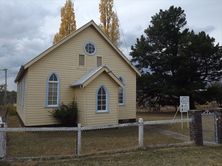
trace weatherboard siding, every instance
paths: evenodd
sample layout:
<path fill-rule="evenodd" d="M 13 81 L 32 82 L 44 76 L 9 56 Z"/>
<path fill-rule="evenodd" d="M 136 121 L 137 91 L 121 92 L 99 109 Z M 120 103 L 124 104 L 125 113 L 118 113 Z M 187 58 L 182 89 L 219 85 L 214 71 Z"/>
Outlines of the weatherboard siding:
<path fill-rule="evenodd" d="M 119 107 L 118 119 L 115 119 L 116 122 L 119 119 L 129 119 L 136 118 L 136 73 L 105 40 L 91 25 L 77 35 L 56 48 L 52 51 L 29 67 L 27 74 L 28 80 L 27 78 L 26 109 L 26 115 L 25 120 L 27 126 L 38 125 L 43 125 L 54 124 L 58 122 L 53 118 L 52 114 L 53 108 L 46 108 L 46 88 L 47 80 L 50 74 L 55 73 L 58 75 L 60 83 L 60 102 L 67 103 L 71 102 L 77 94 L 76 94 L 74 89 L 69 86 L 80 78 L 89 70 L 93 68 L 97 67 L 96 60 L 96 56 L 102 57 L 103 64 L 107 65 L 113 72 L 115 75 L 120 76 L 125 80 L 126 86 L 126 96 L 125 105 Z M 96 54 L 93 56 L 85 56 L 85 67 L 79 66 L 79 54 L 85 54 L 84 49 L 84 44 L 89 41 L 92 41 L 96 46 Z M 90 97 L 84 98 L 85 97 L 80 97 L 84 104 L 88 107 L 94 102 L 91 101 L 95 100 L 95 93 L 90 101 Z M 98 122 L 102 120 L 102 115 L 97 114 L 98 119 L 94 120 Z M 89 117 L 93 115 L 87 114 L 87 118 L 82 122 L 88 121 Z M 81 102 L 79 102 L 79 107 L 86 109 L 83 107 Z M 86 116 L 81 114 L 81 121 Z M 111 118 L 116 118 L 116 115 L 110 115 Z M 95 123 L 89 120 L 91 124 Z M 81 94 L 81 92 L 76 92 L 77 93 Z M 95 78 L 99 80 L 99 78 Z M 116 98 L 118 100 L 117 95 Z"/>
<path fill-rule="evenodd" d="M 27 75 L 25 74 L 24 76 L 17 85 L 17 92 L 20 92 L 18 93 L 17 94 L 17 113 L 18 113 L 20 117 L 23 122 L 24 123 L 25 123 L 26 117 L 26 103 L 27 99 L 26 96 L 27 92 L 26 94 L 27 90 Z"/>
<path fill-rule="evenodd" d="M 117 124 L 118 122 L 118 110 L 119 112 L 118 105 L 118 97 L 117 99 L 118 93 L 118 84 L 111 79 L 108 75 L 108 74 L 104 72 L 98 76 L 97 79 L 93 80 L 89 85 L 84 88 L 84 92 L 85 100 L 87 101 L 87 105 L 85 105 L 85 116 L 86 120 L 84 125 L 91 126 L 99 125 L 112 124 Z M 102 113 L 96 112 L 96 94 L 97 90 L 102 86 L 104 86 L 108 92 L 108 112 L 106 112 Z"/>
<path fill-rule="evenodd" d="M 75 101 L 77 102 L 78 112 L 78 123 L 82 123 L 80 124 L 82 125 L 86 124 L 86 110 L 85 112 L 86 107 L 85 109 L 86 104 L 85 93 L 85 89 L 81 88 L 76 88 L 75 91 Z"/>
<path fill-rule="evenodd" d="M 92 35 L 92 38 L 97 39 L 95 43 L 97 48 L 98 48 L 99 45 L 101 49 L 97 49 L 97 55 L 102 57 L 103 65 L 107 65 L 113 72 L 114 74 L 123 78 L 125 82 L 126 86 L 126 98 L 125 105 L 121 106 L 120 107 L 119 115 L 119 119 L 132 119 L 136 118 L 136 74 L 129 65 L 126 64 L 123 60 L 110 46 L 106 44 L 105 40 L 93 29 L 91 30 L 95 33 L 88 31 L 89 32 L 88 36 Z M 95 66 L 96 61 L 95 63 L 90 63 L 91 67 Z"/>

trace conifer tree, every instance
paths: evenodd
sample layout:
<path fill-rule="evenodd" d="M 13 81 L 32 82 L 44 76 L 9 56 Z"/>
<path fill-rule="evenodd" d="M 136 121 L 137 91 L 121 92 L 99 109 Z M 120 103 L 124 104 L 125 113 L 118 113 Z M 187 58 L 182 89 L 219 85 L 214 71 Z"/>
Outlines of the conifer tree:
<path fill-rule="evenodd" d="M 100 0 L 99 8 L 100 14 L 100 25 L 103 30 L 111 40 L 114 44 L 118 46 L 120 36 L 119 31 L 119 20 L 117 15 L 113 10 L 113 0 Z"/>
<path fill-rule="evenodd" d="M 136 43 L 131 48 L 132 50 L 130 54 L 132 57 L 132 61 L 141 72 L 143 77 L 137 79 L 138 97 L 138 104 L 144 104 L 148 103 L 152 106 L 154 98 L 159 105 L 171 105 L 178 104 L 179 96 L 190 96 L 190 102 L 192 110 L 195 107 L 194 103 L 203 102 L 203 89 L 206 89 L 210 84 L 221 80 L 222 76 L 222 52 L 218 43 L 216 43 L 214 38 L 203 32 L 196 33 L 192 30 L 185 28 L 187 23 L 186 19 L 186 15 L 184 11 L 181 7 L 176 7 L 172 6 L 167 10 L 161 10 L 151 18 L 151 23 L 144 32 L 146 32 L 139 38 L 137 38 Z"/>
<path fill-rule="evenodd" d="M 53 41 L 53 44 L 55 44 L 68 35 L 72 32 L 76 30 L 76 25 L 74 9 L 74 5 L 72 1 L 70 0 L 66 0 L 65 6 L 61 8 L 61 22 L 59 32 L 55 34 Z"/>

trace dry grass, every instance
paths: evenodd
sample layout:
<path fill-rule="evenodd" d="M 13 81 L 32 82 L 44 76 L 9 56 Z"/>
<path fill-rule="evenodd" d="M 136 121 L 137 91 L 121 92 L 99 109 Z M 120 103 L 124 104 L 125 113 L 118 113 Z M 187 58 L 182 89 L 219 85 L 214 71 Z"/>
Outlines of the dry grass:
<path fill-rule="evenodd" d="M 7 141 L 7 156 L 10 157 L 32 157 L 38 156 L 59 155 L 70 155 L 74 154 L 75 144 L 75 133 L 69 132 L 23 132 L 21 133 L 8 133 L 7 136 L 8 140 Z"/>
<path fill-rule="evenodd" d="M 71 132 L 23 132 L 21 133 L 8 133 L 7 138 L 8 138 L 7 142 L 8 144 L 7 149 L 7 153 L 8 157 L 29 157 L 40 156 L 63 155 L 75 155 L 75 149 L 76 137 L 75 133 Z M 133 127 L 127 128 L 120 128 L 105 130 L 88 131 L 82 133 L 82 154 L 86 154 L 97 153 L 103 151 L 112 151 L 129 148 L 136 147 L 138 144 L 138 133 L 137 128 Z M 146 129 L 144 135 L 144 139 L 145 145 L 177 143 L 182 141 L 159 133 L 151 129 Z"/>
<path fill-rule="evenodd" d="M 174 112 L 176 111 L 176 107 L 174 106 L 167 105 L 165 106 L 161 106 L 160 108 L 150 107 L 152 108 L 147 107 L 149 108 L 137 108 L 137 112 L 154 112 L 154 113 L 158 111 L 158 112 L 162 113 L 160 112 L 167 112 L 165 113 L 169 112 L 167 113 Z"/>
<path fill-rule="evenodd" d="M 78 166 L 115 166 L 133 166 L 137 165 L 144 166 L 157 166 L 155 165 L 164 166 L 178 165 L 183 166 L 190 166 L 194 165 L 196 166 L 211 165 L 217 166 L 221 165 L 222 161 L 221 155 L 222 153 L 222 149 L 221 145 L 216 147 L 191 147 L 171 148 L 153 149 L 149 149 L 142 151 L 140 150 L 132 152 L 126 153 L 121 153 L 110 155 L 87 157 L 72 159 L 63 160 L 41 161 L 28 161 L 20 162 L 16 161 L 10 163 L 13 165 L 34 166 L 38 165 L 45 166 L 69 166 L 73 165 Z M 5 162 L 1 165 L 9 165 L 9 163 Z"/>
<path fill-rule="evenodd" d="M 7 151 L 8 157 L 24 157 L 37 156 L 60 155 L 71 155 L 75 154 L 76 138 L 76 132 L 23 132 L 21 133 L 8 133 L 7 136 L 8 140 L 7 141 Z M 95 153 L 103 151 L 110 151 L 128 148 L 136 147 L 138 144 L 138 131 L 137 127 L 130 127 L 126 128 L 119 128 L 102 130 L 86 131 L 82 132 L 82 154 Z M 144 139 L 145 145 L 162 144 L 174 143 L 183 142 L 181 140 L 168 136 L 162 134 L 157 131 L 156 128 L 151 127 L 145 128 Z M 9 123 L 9 127 L 19 127 L 19 122 L 16 116 L 13 115 L 8 117 Z M 159 127 L 168 129 L 172 128 L 176 130 L 179 127 L 175 126 L 159 126 Z M 143 115 L 146 118 L 155 119 L 158 117 L 154 115 L 148 115 L 147 116 Z M 169 119 L 172 115 L 162 115 L 160 119 Z"/>
<path fill-rule="evenodd" d="M 175 113 L 153 113 L 148 112 L 144 113 L 137 113 L 137 120 L 138 118 L 142 118 L 145 120 L 143 121 L 158 120 L 172 120 L 174 117 Z M 166 130 L 168 130 L 180 133 L 185 135 L 189 135 L 189 125 L 187 123 L 183 123 L 183 125 L 180 123 L 175 123 L 177 124 L 161 125 L 156 125 L 155 128 Z M 179 119 L 180 117 L 180 113 L 177 113 L 179 114 L 175 117 Z M 183 117 L 186 118 L 186 114 L 184 114 Z"/>
<path fill-rule="evenodd" d="M 137 114 L 137 119 L 139 118 L 143 118 L 144 121 L 153 120 L 168 120 L 173 119 L 174 115 L 174 113 L 161 113 L 145 112 L 140 112 L 138 113 Z"/>
<path fill-rule="evenodd" d="M 221 157 L 222 151 L 222 146 L 217 147 L 201 147 L 175 148 L 153 149 L 148 149 L 144 151 L 137 151 L 126 153 L 120 153 L 111 155 L 99 156 L 97 155 L 93 157 L 62 160 L 40 161 L 28 161 L 20 162 L 16 161 L 12 162 L 0 162 L 0 165 L 27 165 L 31 166 L 38 165 L 54 166 L 73 165 L 107 165 L 105 166 L 114 165 L 143 165 L 185 165 L 219 165 L 222 161 Z M 76 136 L 74 132 L 28 132 L 26 133 L 8 133 L 8 144 L 7 149 L 8 157 L 42 156 L 53 155 L 70 155 L 75 153 Z M 123 149 L 138 146 L 137 137 L 138 131 L 137 127 L 129 127 L 127 128 L 119 128 L 102 130 L 86 131 L 82 133 L 82 154 L 96 153 L 103 151 L 111 151 L 119 149 Z M 184 142 L 179 139 L 176 139 L 170 136 L 163 135 L 158 131 L 167 130 L 177 132 L 188 135 L 189 131 L 184 123 L 184 129 L 181 131 L 181 124 L 176 124 L 172 125 L 167 125 L 145 126 L 144 141 L 145 145 L 162 144 Z M 172 119 L 174 114 L 160 113 L 156 114 L 152 113 L 139 113 L 136 117 L 142 117 L 146 120 L 157 120 Z M 18 118 L 14 115 L 12 115 L 8 118 L 10 127 L 19 127 Z"/>
<path fill-rule="evenodd" d="M 138 146 L 138 128 L 136 127 L 129 127 L 125 128 L 118 128 L 114 129 L 104 130 L 91 131 L 83 132 L 82 139 L 82 150 L 83 154 L 91 153 L 95 153 L 101 151 L 111 151 L 121 149 L 136 147 Z M 163 135 L 156 131 L 151 128 L 149 129 L 145 129 L 144 136 L 144 141 L 145 145 L 162 144 L 177 143 L 182 141 L 171 137 Z"/>

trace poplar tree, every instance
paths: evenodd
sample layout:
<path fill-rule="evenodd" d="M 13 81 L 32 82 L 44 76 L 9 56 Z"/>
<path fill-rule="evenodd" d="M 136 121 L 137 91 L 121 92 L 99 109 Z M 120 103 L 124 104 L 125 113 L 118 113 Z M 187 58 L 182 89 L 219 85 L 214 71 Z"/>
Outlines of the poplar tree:
<path fill-rule="evenodd" d="M 119 28 L 119 20 L 117 15 L 113 10 L 113 0 L 100 0 L 99 8 L 100 16 L 100 25 L 102 29 L 107 35 L 110 38 L 114 45 L 118 46 L 120 37 Z"/>
<path fill-rule="evenodd" d="M 72 1 L 70 0 L 66 0 L 66 2 L 64 6 L 64 7 L 61 8 L 61 22 L 59 32 L 55 34 L 53 41 L 53 44 L 55 44 L 57 43 L 62 39 L 68 35 L 72 32 L 76 30 L 76 23 L 74 9 L 74 5 Z"/>

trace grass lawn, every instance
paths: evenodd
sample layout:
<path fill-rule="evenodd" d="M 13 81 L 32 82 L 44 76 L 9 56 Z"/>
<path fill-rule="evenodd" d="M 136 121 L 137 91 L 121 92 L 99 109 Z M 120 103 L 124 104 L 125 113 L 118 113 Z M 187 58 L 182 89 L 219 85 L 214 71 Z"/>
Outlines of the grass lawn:
<path fill-rule="evenodd" d="M 16 165 L 33 166 L 37 165 L 48 166 L 69 166 L 73 165 L 80 166 L 104 166 L 119 166 L 133 166 L 137 165 L 146 166 L 169 166 L 173 165 L 186 166 L 196 165 L 194 166 L 201 166 L 205 165 L 210 166 L 217 166 L 221 165 L 222 161 L 222 146 L 208 147 L 194 147 L 192 146 L 190 147 L 168 148 L 154 149 L 138 150 L 133 152 L 123 153 L 119 153 L 111 155 L 95 156 L 87 157 L 72 159 L 61 160 L 41 161 L 25 161 L 21 162 L 17 161 L 0 163 L 0 164 L 5 165 L 11 165 L 9 164 Z"/>
<path fill-rule="evenodd" d="M 151 112 L 140 112 L 138 113 L 137 114 L 137 119 L 139 118 L 143 118 L 144 121 L 153 120 L 169 120 L 173 119 L 174 115 L 174 113 L 165 113 L 157 112 L 159 113 Z M 180 118 L 178 115 L 177 118 Z"/>
<path fill-rule="evenodd" d="M 74 132 L 25 132 L 21 133 L 8 133 L 7 148 L 7 157 L 30 157 L 39 156 L 62 155 L 73 155 L 75 152 L 75 148 L 76 136 Z M 127 128 L 112 129 L 104 130 L 88 131 L 82 133 L 82 154 L 89 154 L 96 153 L 104 151 L 113 151 L 122 149 L 126 149 L 136 147 L 138 144 L 137 127 L 129 127 Z M 144 145 L 159 144 L 178 143 L 183 141 L 163 135 L 151 129 L 146 129 L 144 135 Z"/>
<path fill-rule="evenodd" d="M 119 128 L 102 130 L 86 131 L 82 131 L 82 149 L 81 154 L 94 154 L 90 157 L 84 157 L 68 159 L 46 160 L 37 160 L 33 161 L 29 160 L 21 161 L 14 161 L 0 162 L 0 165 L 27 165 L 31 166 L 38 165 L 54 166 L 79 165 L 103 165 L 107 166 L 116 165 L 130 166 L 139 165 L 165 165 L 163 166 L 172 165 L 195 165 L 199 166 L 206 165 L 221 165 L 222 159 L 222 146 L 200 147 L 191 146 L 187 147 L 146 149 L 147 150 L 138 150 L 122 153 L 100 154 L 95 154 L 96 153 L 104 151 L 111 151 L 112 152 L 116 150 L 132 148 L 138 146 L 138 127 L 129 127 L 127 128 Z M 7 133 L 7 156 L 9 160 L 12 157 L 27 157 L 61 155 L 59 156 L 72 155 L 75 153 L 76 136 L 76 132 L 23 132 L 21 133 Z M 148 145 L 160 144 L 179 143 L 184 141 L 168 135 L 164 135 L 161 131 L 170 131 L 186 135 L 190 135 L 185 123 L 182 131 L 181 124 L 168 125 L 162 125 L 144 126 L 144 142 L 145 146 Z M 168 113 L 159 114 L 151 113 L 138 113 L 137 118 L 142 117 L 144 121 L 151 120 L 159 120 L 172 119 L 174 114 Z M 20 127 L 18 119 L 15 115 L 10 115 L 8 125 L 10 127 Z"/>
<path fill-rule="evenodd" d="M 63 155 L 72 155 L 75 153 L 76 139 L 76 132 L 23 132 L 19 133 L 7 133 L 7 157 L 31 157 L 40 156 Z M 102 130 L 86 131 L 82 132 L 82 154 L 90 154 L 105 151 L 113 151 L 123 149 L 133 148 L 138 146 L 138 127 L 128 127 L 126 128 L 119 128 Z M 165 125 L 153 126 L 145 127 L 144 131 L 144 144 L 147 145 L 160 144 L 177 143 L 184 142 L 169 136 L 164 135 L 158 132 L 157 129 L 160 129 L 176 131 L 180 131 L 180 123 L 175 125 Z M 8 127 L 20 127 L 18 119 L 15 115 L 10 115 L 8 119 Z M 143 116 L 145 120 L 152 120 L 157 119 L 158 116 L 154 114 L 149 115 L 142 113 L 137 116 Z M 172 118 L 172 115 L 164 114 L 160 115 L 160 119 L 168 119 Z"/>
<path fill-rule="evenodd" d="M 172 120 L 174 117 L 175 113 L 169 112 L 171 113 L 164 113 L 160 112 L 156 113 L 150 112 L 139 112 L 141 113 L 137 113 L 137 119 L 139 118 L 143 118 L 144 121 L 162 120 Z M 175 124 L 163 125 L 156 125 L 155 127 L 159 129 L 168 130 L 176 132 L 189 136 L 189 126 L 187 126 L 187 123 L 183 123 L 183 129 L 180 122 Z M 180 119 L 180 113 L 178 113 L 176 117 L 178 119 Z M 183 117 L 186 118 L 186 114 L 184 114 Z"/>

